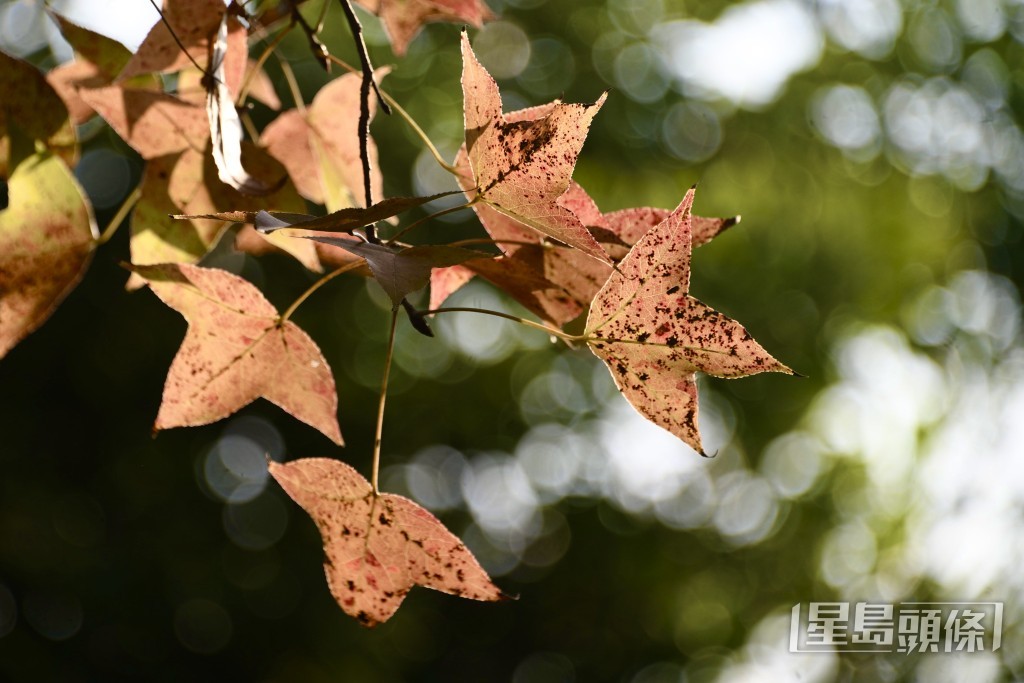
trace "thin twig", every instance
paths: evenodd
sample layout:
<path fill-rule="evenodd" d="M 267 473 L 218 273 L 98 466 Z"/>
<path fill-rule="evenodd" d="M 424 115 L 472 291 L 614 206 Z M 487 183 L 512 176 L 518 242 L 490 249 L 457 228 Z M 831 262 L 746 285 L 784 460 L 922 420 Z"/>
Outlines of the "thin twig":
<path fill-rule="evenodd" d="M 263 67 L 272 52 L 273 53 L 284 38 L 293 28 L 295 24 L 291 24 L 279 32 L 271 42 L 267 44 L 267 47 L 256 61 L 251 70 L 249 70 L 240 88 L 236 100 L 236 104 L 242 104 L 247 96 L 252 86 L 255 81 L 255 77 Z"/>
<path fill-rule="evenodd" d="M 324 275 L 315 282 L 287 308 L 280 318 L 281 323 L 287 321 L 299 306 L 314 292 L 328 282 L 338 276 L 362 266 L 366 263 L 364 259 L 360 259 L 346 264 L 333 271 Z"/>
<path fill-rule="evenodd" d="M 378 481 L 379 477 L 383 422 L 385 411 L 385 406 L 397 327 L 398 306 L 392 308 L 389 338 L 382 379 L 373 451 L 371 479 L 372 490 L 375 496 L 379 495 Z"/>
<path fill-rule="evenodd" d="M 391 237 L 387 242 L 389 246 L 394 244 L 398 238 L 404 235 L 417 226 L 429 220 L 437 218 L 441 216 L 468 208 L 472 205 L 472 201 L 463 204 L 441 210 L 429 215 L 423 217 L 410 224 Z"/>
<path fill-rule="evenodd" d="M 373 203 L 373 197 L 371 179 L 371 169 L 368 150 L 370 114 L 369 103 L 369 93 L 372 85 L 385 113 L 390 113 L 390 109 L 381 96 L 375 81 L 372 67 L 362 32 L 362 28 L 349 0 L 340 0 L 348 21 L 357 50 L 362 68 L 362 81 L 360 91 L 360 115 L 358 124 L 360 152 L 364 184 L 365 206 L 370 207 Z M 374 226 L 370 225 L 366 227 L 367 238 L 372 243 L 378 243 Z"/>
<path fill-rule="evenodd" d="M 162 21 L 170 33 L 175 42 L 196 68 L 205 74 L 206 73 L 206 69 L 198 64 L 198 63 L 188 51 L 179 38 L 155 0 L 150 0 L 150 2 L 153 7 L 158 13 Z"/>
<path fill-rule="evenodd" d="M 425 316 L 451 312 L 470 312 L 484 314 L 502 318 L 509 320 L 540 330 L 569 342 L 574 342 L 585 341 L 586 336 L 573 335 L 553 327 L 517 316 L 493 310 L 469 307 L 448 307 L 424 311 L 421 315 Z"/>
<path fill-rule="evenodd" d="M 125 219 L 132 208 L 137 202 L 141 196 L 141 185 L 132 191 L 124 201 L 110 221 L 107 226 L 95 241 L 93 245 L 97 247 L 107 243 L 111 239 Z"/>
<path fill-rule="evenodd" d="M 292 69 L 288 61 L 282 58 L 275 52 L 277 58 L 290 90 L 294 102 L 296 107 L 301 113 L 305 113 L 305 106 L 299 85 Z"/>

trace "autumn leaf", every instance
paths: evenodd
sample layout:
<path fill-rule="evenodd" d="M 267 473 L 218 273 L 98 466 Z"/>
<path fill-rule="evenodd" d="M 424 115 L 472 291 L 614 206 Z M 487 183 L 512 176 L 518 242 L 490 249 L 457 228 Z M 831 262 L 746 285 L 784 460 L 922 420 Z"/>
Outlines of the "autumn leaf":
<path fill-rule="evenodd" d="M 697 425 L 696 370 L 718 377 L 733 378 L 771 371 L 793 374 L 791 370 L 771 357 L 740 324 L 688 295 L 691 247 L 691 208 L 695 191 L 690 190 L 678 207 L 634 245 L 598 293 L 588 314 L 585 337 L 593 352 L 608 365 L 620 391 L 643 416 L 679 437 L 700 453 L 704 453 Z"/>
<path fill-rule="evenodd" d="M 409 44 L 425 23 L 440 21 L 469 24 L 479 28 L 485 20 L 494 17 L 482 0 L 356 0 L 357 3 L 379 16 L 384 26 L 396 55 L 403 56 Z"/>
<path fill-rule="evenodd" d="M 292 499 L 310 515 L 320 531 L 324 545 L 326 578 L 332 595 L 344 611 L 366 626 L 373 626 L 386 621 L 395 613 L 408 592 L 417 584 L 464 598 L 485 601 L 497 601 L 506 597 L 493 583 L 469 550 L 428 511 L 405 497 L 387 493 L 375 495 L 370 483 L 349 466 L 339 461 L 323 458 L 307 458 L 284 464 L 268 463 L 270 473 Z"/>
<path fill-rule="evenodd" d="M 214 214 L 217 207 L 245 205 L 289 212 L 296 212 L 305 208 L 304 203 L 290 183 L 272 194 L 262 197 L 246 197 L 219 180 L 211 155 L 203 147 L 199 152 L 190 148 L 182 152 L 152 159 L 147 162 L 141 185 L 141 197 L 132 211 L 130 244 L 132 264 L 141 265 L 168 263 L 193 263 L 202 258 L 218 241 L 232 219 L 217 220 L 200 217 Z M 269 179 L 283 177 L 283 168 L 263 150 L 244 142 L 242 148 L 247 168 L 256 176 Z M 315 247 L 300 240 L 270 239 L 270 243 L 286 251 L 312 270 L 321 270 Z M 168 216 L 177 214 L 197 216 L 186 221 L 175 221 Z M 130 286 L 138 284 L 133 277 Z"/>
<path fill-rule="evenodd" d="M 188 322 L 188 331 L 170 367 L 154 429 L 159 430 L 175 427 L 203 425 L 223 419 L 261 396 L 322 433 L 336 443 L 343 444 L 337 420 L 338 403 L 333 374 L 313 339 L 291 321 L 281 321 L 279 314 L 256 287 L 245 280 L 226 271 L 183 264 L 132 267 L 164 303 L 181 313 Z"/>
<path fill-rule="evenodd" d="M 162 11 L 164 19 L 158 19 L 121 73 L 121 80 L 140 74 L 153 73 L 172 73 L 192 65 L 193 61 L 201 65 L 206 64 L 209 57 L 211 43 L 215 38 L 220 22 L 226 11 L 223 0 L 165 0 Z"/>
<path fill-rule="evenodd" d="M 0 179 L 8 178 L 14 170 L 10 157 L 12 128 L 16 128 L 26 138 L 40 142 L 47 149 L 61 156 L 72 167 L 77 159 L 77 139 L 66 108 L 61 99 L 42 74 L 31 64 L 0 51 Z"/>
<path fill-rule="evenodd" d="M 557 199 L 568 189 L 573 169 L 592 120 L 606 98 L 606 93 L 593 105 L 553 103 L 548 114 L 535 120 L 509 121 L 502 113 L 501 97 L 496 82 L 478 61 L 464 32 L 462 36 L 464 106 L 466 146 L 478 199 L 503 214 L 561 242 L 609 264 L 611 259 L 573 212 L 557 203 Z"/>
<path fill-rule="evenodd" d="M 97 233 L 93 215 L 82 191 L 63 161 L 54 155 L 44 152 L 28 157 L 16 167 L 8 182 L 10 204 L 0 214 L 0 358 L 18 342 L 42 324 L 82 277 L 89 263 Z"/>
<path fill-rule="evenodd" d="M 111 84 L 133 55 L 127 48 L 117 41 L 74 24 L 51 10 L 50 15 L 57 24 L 63 36 L 76 52 L 74 60 L 58 66 L 47 73 L 46 78 L 67 106 L 72 122 L 79 125 L 90 119 L 96 113 L 79 95 L 79 90 L 100 88 Z M 147 81 L 153 88 L 157 87 L 157 80 L 144 78 L 132 84 L 140 87 Z"/>
<path fill-rule="evenodd" d="M 480 273 L 540 318 L 558 326 L 575 319 L 587 308 L 612 271 L 612 267 L 577 250 L 562 247 L 513 219 L 478 201 L 472 206 L 478 218 L 490 236 L 507 257 L 487 265 L 488 273 Z M 613 260 L 618 262 L 639 238 L 669 215 L 670 210 L 645 207 L 627 209 L 604 214 L 584 189 L 573 180 L 565 192 L 556 200 L 559 205 L 573 212 Z M 706 243 L 719 233 L 738 222 L 738 218 L 707 218 L 692 216 L 694 247 Z M 432 300 L 439 303 L 469 278 L 450 278 L 441 270 L 432 274 Z M 475 194 L 464 146 L 455 161 L 459 184 L 470 198 Z M 549 114 L 553 103 L 506 114 L 508 121 L 531 121 Z M 540 279 L 548 284 L 541 288 L 523 287 L 522 272 L 531 269 L 536 273 L 534 284 Z M 469 267 L 478 271 L 479 261 Z"/>
<path fill-rule="evenodd" d="M 324 205 L 331 211 L 364 205 L 362 165 L 359 152 L 360 74 L 347 74 L 331 81 L 319 91 L 305 112 L 293 109 L 280 114 L 261 134 L 261 144 L 286 167 L 301 195 L 313 202 Z M 383 195 L 383 182 L 379 169 L 376 146 L 371 138 L 368 143 L 373 196 L 378 197 Z M 387 74 L 388 69 L 378 69 L 374 76 L 378 81 Z M 370 99 L 371 117 L 376 111 L 376 102 Z"/>
<path fill-rule="evenodd" d="M 204 150 L 210 135 L 209 118 L 203 108 L 166 93 L 120 85 L 111 85 L 105 87 L 79 91 L 82 100 L 106 120 L 118 135 L 146 160 L 186 150 Z"/>

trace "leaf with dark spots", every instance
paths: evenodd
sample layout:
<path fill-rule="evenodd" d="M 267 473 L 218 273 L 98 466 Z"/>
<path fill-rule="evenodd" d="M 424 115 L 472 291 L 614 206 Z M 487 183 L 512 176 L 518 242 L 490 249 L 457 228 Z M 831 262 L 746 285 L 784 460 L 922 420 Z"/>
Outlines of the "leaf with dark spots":
<path fill-rule="evenodd" d="M 704 453 L 697 425 L 697 392 L 694 375 L 698 371 L 719 377 L 741 377 L 768 371 L 793 373 L 773 358 L 736 322 L 688 295 L 691 248 L 691 207 L 695 191 L 690 190 L 678 207 L 644 235 L 626 255 L 598 293 L 589 312 L 585 334 L 593 352 L 608 365 L 620 391 L 643 416 L 679 437 L 700 453 Z"/>
<path fill-rule="evenodd" d="M 376 281 L 380 284 L 397 307 L 408 294 L 427 286 L 432 269 L 456 265 L 475 259 L 490 259 L 490 254 L 457 247 L 445 246 L 416 246 L 400 249 L 345 238 L 309 235 L 305 238 L 340 247 L 366 259 Z"/>
<path fill-rule="evenodd" d="M 493 583 L 468 549 L 429 512 L 409 499 L 395 494 L 375 494 L 369 482 L 351 467 L 339 461 L 322 458 L 308 458 L 285 464 L 269 463 L 270 473 L 290 497 L 311 516 L 322 536 L 325 553 L 325 570 L 330 591 L 343 610 L 369 627 L 389 620 L 415 584 L 473 600 L 496 601 L 505 597 Z M 360 528 L 360 535 L 343 533 L 346 527 Z"/>
<path fill-rule="evenodd" d="M 8 184 L 9 204 L 0 214 L 0 357 L 4 356 L 14 345 L 42 324 L 82 277 L 91 259 L 96 233 L 95 221 L 84 194 L 63 161 L 50 153 L 38 153 L 27 158 L 15 168 Z"/>
<path fill-rule="evenodd" d="M 496 82 L 478 61 L 464 32 L 462 37 L 464 110 L 467 154 L 479 198 L 497 211 L 551 238 L 579 250 L 600 261 L 611 263 L 611 259 L 576 215 L 555 201 L 567 190 L 576 161 L 592 120 L 605 100 L 605 94 L 594 105 L 552 104 L 546 116 L 531 120 L 510 120 L 501 114 L 501 98 Z"/>
<path fill-rule="evenodd" d="M 315 428 L 339 445 L 343 444 L 337 419 L 338 400 L 332 372 L 315 342 L 292 321 L 281 321 L 278 313 L 257 288 L 244 279 L 225 271 L 183 264 L 132 267 L 162 301 L 182 314 L 188 323 L 186 335 L 168 374 L 154 429 L 202 425 L 222 419 L 262 396 L 293 416 Z"/>

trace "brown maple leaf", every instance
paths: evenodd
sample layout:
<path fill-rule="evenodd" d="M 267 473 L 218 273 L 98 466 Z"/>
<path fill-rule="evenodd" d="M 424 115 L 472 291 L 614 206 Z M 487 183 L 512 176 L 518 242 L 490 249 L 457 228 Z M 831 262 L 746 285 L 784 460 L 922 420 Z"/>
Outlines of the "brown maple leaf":
<path fill-rule="evenodd" d="M 463 543 L 429 512 L 409 499 L 395 494 L 375 494 L 369 482 L 345 463 L 325 458 L 308 458 L 285 464 L 269 463 L 269 471 L 291 498 L 313 518 L 323 538 L 327 581 L 332 595 L 345 612 L 369 627 L 384 622 L 392 616 L 413 586 L 420 585 L 464 598 L 494 602 L 505 597 Z"/>
<path fill-rule="evenodd" d="M 262 396 L 295 417 L 319 430 L 336 443 L 343 444 L 336 416 L 338 403 L 333 374 L 314 341 L 292 321 L 282 321 L 277 311 L 251 283 L 226 271 L 183 264 L 132 267 L 162 301 L 182 314 L 190 326 L 170 368 L 154 429 L 158 430 L 175 427 L 203 425 L 222 419 Z"/>
<path fill-rule="evenodd" d="M 588 315 L 585 336 L 593 352 L 607 364 L 620 391 L 643 416 L 676 435 L 704 455 L 697 424 L 697 392 L 695 377 L 697 370 L 717 377 L 736 378 L 769 371 L 794 373 L 769 355 L 740 324 L 688 295 L 691 247 L 691 208 L 695 191 L 691 189 L 679 206 L 634 245 L 597 294 Z"/>
<path fill-rule="evenodd" d="M 573 212 L 557 203 L 557 199 L 568 189 L 573 169 L 592 120 L 606 98 L 606 93 L 593 105 L 554 103 L 543 117 L 530 120 L 510 120 L 502 114 L 501 97 L 496 82 L 478 61 L 464 32 L 462 36 L 465 143 L 471 169 L 476 201 L 482 201 L 495 210 L 545 235 L 606 263 L 611 263 L 611 259 Z"/>

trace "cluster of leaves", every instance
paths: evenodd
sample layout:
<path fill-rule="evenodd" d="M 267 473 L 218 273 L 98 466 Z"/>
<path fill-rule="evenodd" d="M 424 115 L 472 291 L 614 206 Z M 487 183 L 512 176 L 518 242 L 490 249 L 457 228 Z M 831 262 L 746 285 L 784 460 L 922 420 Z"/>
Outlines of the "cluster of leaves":
<path fill-rule="evenodd" d="M 738 221 L 693 216 L 693 188 L 674 210 L 638 208 L 604 214 L 571 176 L 588 130 L 607 95 L 588 105 L 554 102 L 504 114 L 498 85 L 476 58 L 465 31 L 462 36 L 465 143 L 451 164 L 434 155 L 455 176 L 487 235 L 488 252 L 464 244 L 412 244 L 398 239 L 427 223 L 424 218 L 397 228 L 397 215 L 438 197 L 380 198 L 382 185 L 369 128 L 375 90 L 383 109 L 405 112 L 378 87 L 387 70 L 373 70 L 363 49 L 361 70 L 335 77 L 308 104 L 281 112 L 263 131 L 255 131 L 242 106 L 250 96 L 279 111 L 282 106 L 261 66 L 281 36 L 298 25 L 323 65 L 342 64 L 329 53 L 295 3 L 266 3 L 253 11 L 217 0 L 166 0 L 161 17 L 134 55 L 118 43 L 53 15 L 76 58 L 44 75 L 23 61 L 0 54 L 0 173 L 9 185 L 10 205 L 0 215 L 0 357 L 39 325 L 85 273 L 93 251 L 104 243 L 130 210 L 130 289 L 144 285 L 188 320 L 188 331 L 170 367 L 155 429 L 211 424 L 262 396 L 341 445 L 335 377 L 316 343 L 289 318 L 307 296 L 339 274 L 350 273 L 375 279 L 393 303 L 391 344 L 400 311 L 425 335 L 432 315 L 469 309 L 443 308 L 446 298 L 476 275 L 488 280 L 541 319 L 527 323 L 573 345 L 585 344 L 608 366 L 622 394 L 642 414 L 704 454 L 697 426 L 696 371 L 719 377 L 740 377 L 766 371 L 791 372 L 754 341 L 743 326 L 688 295 L 691 252 Z M 377 488 L 381 423 L 388 378 L 385 368 L 371 480 L 339 461 L 313 458 L 268 466 L 286 492 L 311 515 L 322 533 L 331 592 L 345 611 L 369 625 L 388 619 L 414 584 L 484 601 L 503 597 L 465 546 L 423 507 Z M 76 160 L 75 128 L 98 114 L 146 161 L 141 181 L 107 231 L 99 235 L 89 204 L 70 171 Z M 236 234 L 236 247 L 256 255 L 279 248 L 313 271 L 327 273 L 282 314 L 252 284 L 229 272 L 197 265 L 234 222 L 248 225 Z M 426 20 L 479 23 L 491 16 L 479 0 L 357 0 L 381 18 L 398 56 Z M 256 61 L 249 58 L 251 38 L 278 35 Z M 407 297 L 429 285 L 429 310 L 413 308 Z M 360 45 L 359 23 L 348 2 L 342 3 Z M 326 207 L 326 216 L 305 215 L 307 202 Z M 581 334 L 566 331 L 587 312 Z"/>

